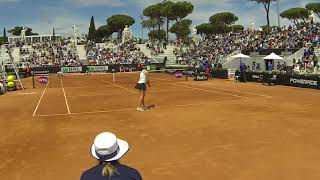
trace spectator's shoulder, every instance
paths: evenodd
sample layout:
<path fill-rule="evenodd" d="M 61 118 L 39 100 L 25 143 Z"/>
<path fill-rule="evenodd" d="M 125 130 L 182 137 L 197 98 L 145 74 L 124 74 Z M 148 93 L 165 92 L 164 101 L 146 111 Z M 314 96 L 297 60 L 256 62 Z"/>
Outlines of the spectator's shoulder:
<path fill-rule="evenodd" d="M 142 180 L 142 178 L 139 172 L 137 172 L 139 171 L 131 167 L 124 165 L 121 164 L 119 167 L 120 174 L 122 173 L 120 172 L 125 172 L 127 175 L 131 177 L 135 180 Z"/>
<path fill-rule="evenodd" d="M 95 166 L 83 172 L 81 176 L 80 180 L 86 180 L 90 179 L 90 178 L 92 175 L 93 173 L 94 175 L 97 170 L 98 166 Z"/>

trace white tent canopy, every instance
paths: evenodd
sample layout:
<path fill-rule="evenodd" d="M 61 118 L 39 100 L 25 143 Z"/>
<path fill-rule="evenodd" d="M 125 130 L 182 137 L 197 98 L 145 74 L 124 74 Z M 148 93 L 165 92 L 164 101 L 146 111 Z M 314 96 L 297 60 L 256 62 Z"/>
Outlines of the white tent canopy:
<path fill-rule="evenodd" d="M 248 59 L 252 57 L 245 55 L 241 53 L 233 56 L 231 57 L 233 58 L 244 58 Z"/>
<path fill-rule="evenodd" d="M 272 52 L 271 54 L 263 58 L 263 59 L 270 60 L 281 60 L 285 59 Z"/>

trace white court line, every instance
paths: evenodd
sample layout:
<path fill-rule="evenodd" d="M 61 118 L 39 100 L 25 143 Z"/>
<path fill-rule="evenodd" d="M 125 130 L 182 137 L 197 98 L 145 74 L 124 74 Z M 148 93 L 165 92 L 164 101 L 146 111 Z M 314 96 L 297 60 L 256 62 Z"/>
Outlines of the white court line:
<path fill-rule="evenodd" d="M 60 116 L 74 115 L 91 114 L 95 114 L 104 113 L 119 112 L 136 111 L 137 111 L 136 108 L 129 108 L 127 109 L 120 109 L 104 111 L 100 111 L 84 112 L 75 113 L 65 114 L 57 114 L 41 115 L 37 115 L 37 117 L 43 117 Z M 183 104 L 179 105 L 163 106 L 155 106 L 162 109 L 163 109 L 179 107 L 183 107 L 194 106 L 204 105 L 206 103 L 200 103 L 196 104 Z"/>
<path fill-rule="evenodd" d="M 128 93 L 126 92 L 124 93 L 106 93 L 102 94 L 96 93 L 96 94 L 94 93 L 81 95 L 71 96 L 66 96 L 70 98 L 79 97 L 87 97 L 102 96 L 106 96 L 121 95 L 127 95 Z M 155 91 L 149 90 L 148 93 L 155 93 L 170 92 L 180 92 L 191 91 L 191 89 L 184 89 L 180 90 L 163 90 Z"/>
<path fill-rule="evenodd" d="M 108 81 L 104 81 L 110 84 L 125 90 L 128 91 L 129 91 L 136 94 L 137 92 L 138 94 L 138 92 L 131 90 L 130 89 L 116 84 Z"/>
<path fill-rule="evenodd" d="M 43 91 L 43 92 L 41 96 L 35 109 L 33 113 L 33 117 L 35 117 L 35 115 L 38 109 L 42 99 L 47 89 L 48 85 L 50 82 L 48 82 L 44 90 Z"/>
<path fill-rule="evenodd" d="M 97 94 L 99 93 L 95 94 L 94 93 L 90 94 L 81 95 L 71 96 L 66 96 L 71 98 L 78 97 L 87 97 L 102 96 L 109 96 L 118 95 L 129 94 L 127 92 L 125 93 L 111 93 Z"/>
<path fill-rule="evenodd" d="M 232 90 L 223 88 L 219 88 L 210 86 L 210 88 L 221 90 L 223 90 L 232 92 L 236 92 L 250 95 L 255 95 L 264 97 L 269 98 L 274 98 L 271 96 L 265 95 L 254 93 L 252 93 L 244 91 Z M 194 84 L 182 82 L 179 83 L 184 84 L 199 86 L 202 86 L 213 85 L 213 83 L 197 84 Z"/>
<path fill-rule="evenodd" d="M 69 87 L 63 87 L 66 89 L 71 89 L 84 88 L 95 88 L 109 86 L 114 86 L 112 85 L 103 85 L 97 86 L 91 85 L 93 86 L 83 86 Z"/>
<path fill-rule="evenodd" d="M 60 79 L 63 92 L 64 96 L 67 109 L 68 113 L 69 114 L 70 114 L 70 110 L 66 95 L 63 83 L 62 79 Z"/>
<path fill-rule="evenodd" d="M 60 116 L 64 116 L 71 115 L 66 113 L 64 114 L 55 114 L 41 115 L 37 115 L 34 117 L 47 117 Z"/>
<path fill-rule="evenodd" d="M 187 88 L 197 90 L 208 92 L 211 92 L 212 93 L 224 95 L 237 97 L 247 99 L 248 97 L 238 95 L 226 93 L 219 92 L 206 89 L 197 88 L 193 87 L 180 85 L 176 84 L 171 84 L 175 86 Z"/>
<path fill-rule="evenodd" d="M 264 99 L 266 98 L 245 98 L 247 99 L 242 99 L 226 100 L 222 100 L 214 102 L 199 103 L 193 104 L 183 104 L 177 105 L 161 106 L 157 106 L 156 104 L 156 109 L 168 109 L 178 107 L 198 106 L 205 105 L 213 105 L 221 103 L 232 102 L 239 102 L 249 100 L 253 100 Z M 62 114 L 56 114 L 40 115 L 36 115 L 36 117 L 44 117 L 63 116 L 73 115 L 92 114 L 107 113 L 118 112 L 137 111 L 136 108 L 129 108 L 127 109 L 120 109 L 104 111 L 100 111 L 84 112 L 73 113 L 67 114 L 68 113 Z M 148 111 L 147 109 L 146 113 Z"/>
<path fill-rule="evenodd" d="M 29 93 L 19 93 L 18 96 L 25 95 L 34 95 L 38 93 L 34 92 L 31 92 Z"/>

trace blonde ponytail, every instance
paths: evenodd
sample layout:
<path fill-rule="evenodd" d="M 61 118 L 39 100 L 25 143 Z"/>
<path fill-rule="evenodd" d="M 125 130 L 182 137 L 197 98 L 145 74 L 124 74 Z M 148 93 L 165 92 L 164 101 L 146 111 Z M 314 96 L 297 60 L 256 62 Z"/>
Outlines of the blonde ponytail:
<path fill-rule="evenodd" d="M 118 171 L 111 163 L 107 162 L 105 163 L 107 164 L 103 163 L 105 165 L 102 171 L 102 176 L 106 176 L 104 177 L 108 176 L 110 178 L 115 175 L 119 175 L 119 172 Z"/>

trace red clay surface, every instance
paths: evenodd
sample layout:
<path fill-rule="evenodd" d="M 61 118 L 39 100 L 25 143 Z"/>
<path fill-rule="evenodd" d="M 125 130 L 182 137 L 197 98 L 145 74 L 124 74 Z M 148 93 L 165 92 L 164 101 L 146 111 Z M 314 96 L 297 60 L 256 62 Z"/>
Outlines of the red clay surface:
<path fill-rule="evenodd" d="M 156 105 L 153 109 L 143 112 L 136 111 L 138 100 L 138 92 L 134 89 L 136 74 L 126 74 L 126 76 L 116 76 L 116 83 L 112 82 L 112 74 L 87 76 L 83 75 L 66 76 L 62 78 L 52 77 L 48 86 L 36 84 L 37 88 L 33 90 L 30 79 L 23 80 L 27 90 L 8 93 L 0 97 L 0 163 L 0 180 L 63 180 L 78 179 L 83 171 L 95 165 L 96 161 L 90 156 L 89 149 L 95 136 L 100 132 L 109 131 L 130 143 L 130 151 L 121 161 L 139 170 L 144 179 L 155 180 L 314 180 L 320 180 L 320 122 L 320 91 L 279 86 L 265 86 L 253 83 L 237 83 L 225 80 L 214 80 L 201 82 L 176 80 L 171 76 L 160 74 L 151 74 L 152 87 L 147 90 L 147 105 Z"/>

